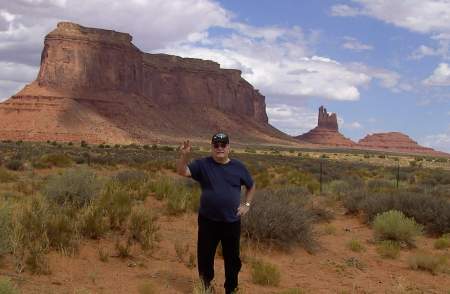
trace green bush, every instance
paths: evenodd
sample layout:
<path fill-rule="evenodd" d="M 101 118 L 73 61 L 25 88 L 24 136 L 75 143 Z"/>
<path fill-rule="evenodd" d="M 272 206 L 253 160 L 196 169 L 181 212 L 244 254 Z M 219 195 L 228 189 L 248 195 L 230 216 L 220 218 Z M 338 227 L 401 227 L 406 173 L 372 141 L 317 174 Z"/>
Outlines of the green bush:
<path fill-rule="evenodd" d="M 398 257 L 400 253 L 400 246 L 398 242 L 390 240 L 384 240 L 379 243 L 377 247 L 377 251 L 382 257 L 387 258 L 394 259 Z"/>
<path fill-rule="evenodd" d="M 252 281 L 256 284 L 266 286 L 278 286 L 280 282 L 281 275 L 279 269 L 274 265 L 260 260 L 252 262 L 252 272 L 251 270 Z"/>
<path fill-rule="evenodd" d="M 19 292 L 18 290 L 11 281 L 10 279 L 0 277 L 0 294 L 19 294 Z"/>
<path fill-rule="evenodd" d="M 413 218 L 407 218 L 402 212 L 393 210 L 391 211 L 385 212 L 376 216 L 373 225 L 374 230 L 376 238 L 380 240 L 391 240 L 400 242 L 404 242 L 409 245 L 413 245 L 414 241 L 414 238 L 422 233 L 422 226 L 416 223 Z"/>
<path fill-rule="evenodd" d="M 316 245 L 312 233 L 312 224 L 313 218 L 312 213 L 305 208 L 307 201 L 307 195 L 303 194 L 305 190 L 292 187 L 287 187 L 283 189 L 273 191 L 267 190 L 258 190 L 249 212 L 242 219 L 242 225 L 244 236 L 259 242 L 273 243 L 282 247 L 287 248 L 297 244 L 304 247 L 307 251 L 312 251 Z"/>
<path fill-rule="evenodd" d="M 78 207 L 82 207 L 88 204 L 96 198 L 101 188 L 101 185 L 94 172 L 84 169 L 71 169 L 65 171 L 60 175 L 56 175 L 49 178 L 42 190 L 42 194 L 52 201 L 60 205 L 69 204 Z"/>
<path fill-rule="evenodd" d="M 62 250 L 67 253 L 74 253 L 78 248 L 78 239 L 79 241 L 77 226 L 77 222 L 70 207 L 58 208 L 49 209 L 49 213 L 46 226 L 47 235 L 49 242 L 50 247 Z"/>
<path fill-rule="evenodd" d="M 411 269 L 418 270 L 422 270 L 431 272 L 434 275 L 442 271 L 446 268 L 448 262 L 447 257 L 428 254 L 423 252 L 421 252 L 416 254 L 409 257 L 408 262 Z"/>

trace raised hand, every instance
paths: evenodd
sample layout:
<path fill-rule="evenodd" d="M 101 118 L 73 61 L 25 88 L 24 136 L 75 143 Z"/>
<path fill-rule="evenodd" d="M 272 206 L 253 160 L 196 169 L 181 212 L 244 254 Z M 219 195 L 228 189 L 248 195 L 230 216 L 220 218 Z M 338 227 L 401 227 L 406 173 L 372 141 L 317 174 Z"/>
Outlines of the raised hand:
<path fill-rule="evenodd" d="M 186 156 L 190 154 L 191 152 L 191 150 L 192 146 L 189 140 L 185 141 L 184 141 L 182 145 L 180 147 L 180 151 L 182 155 Z"/>

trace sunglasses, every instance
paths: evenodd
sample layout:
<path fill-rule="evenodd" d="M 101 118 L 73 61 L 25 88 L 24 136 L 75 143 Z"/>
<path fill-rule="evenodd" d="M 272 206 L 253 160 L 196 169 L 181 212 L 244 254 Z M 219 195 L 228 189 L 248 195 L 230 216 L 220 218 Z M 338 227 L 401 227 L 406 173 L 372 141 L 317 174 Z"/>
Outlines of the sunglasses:
<path fill-rule="evenodd" d="M 224 142 L 214 142 L 213 145 L 213 147 L 217 149 L 217 148 L 221 147 L 222 148 L 226 148 L 226 147 L 228 144 Z"/>

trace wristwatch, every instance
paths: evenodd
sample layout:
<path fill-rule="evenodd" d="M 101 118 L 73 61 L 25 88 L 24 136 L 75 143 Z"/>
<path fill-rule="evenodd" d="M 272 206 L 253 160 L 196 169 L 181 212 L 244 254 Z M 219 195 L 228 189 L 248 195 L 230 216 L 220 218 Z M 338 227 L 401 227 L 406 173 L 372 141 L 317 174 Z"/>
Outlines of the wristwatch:
<path fill-rule="evenodd" d="M 248 201 L 247 203 L 246 201 L 245 206 L 250 207 L 250 203 Z"/>

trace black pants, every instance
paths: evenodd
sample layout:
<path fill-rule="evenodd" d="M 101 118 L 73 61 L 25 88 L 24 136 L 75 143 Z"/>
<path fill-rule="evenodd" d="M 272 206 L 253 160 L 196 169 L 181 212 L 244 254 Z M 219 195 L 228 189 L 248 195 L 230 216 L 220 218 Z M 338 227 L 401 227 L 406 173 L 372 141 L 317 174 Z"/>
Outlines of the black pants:
<path fill-rule="evenodd" d="M 214 276 L 214 260 L 216 249 L 220 241 L 222 245 L 225 270 L 225 281 L 224 286 L 227 294 L 236 290 L 238 283 L 238 274 L 242 266 L 240 258 L 240 253 L 239 249 L 240 245 L 240 235 L 241 225 L 240 221 L 230 223 L 213 221 L 199 215 L 198 220 L 198 232 L 197 253 L 198 269 L 199 275 L 205 286 L 208 288 Z"/>

